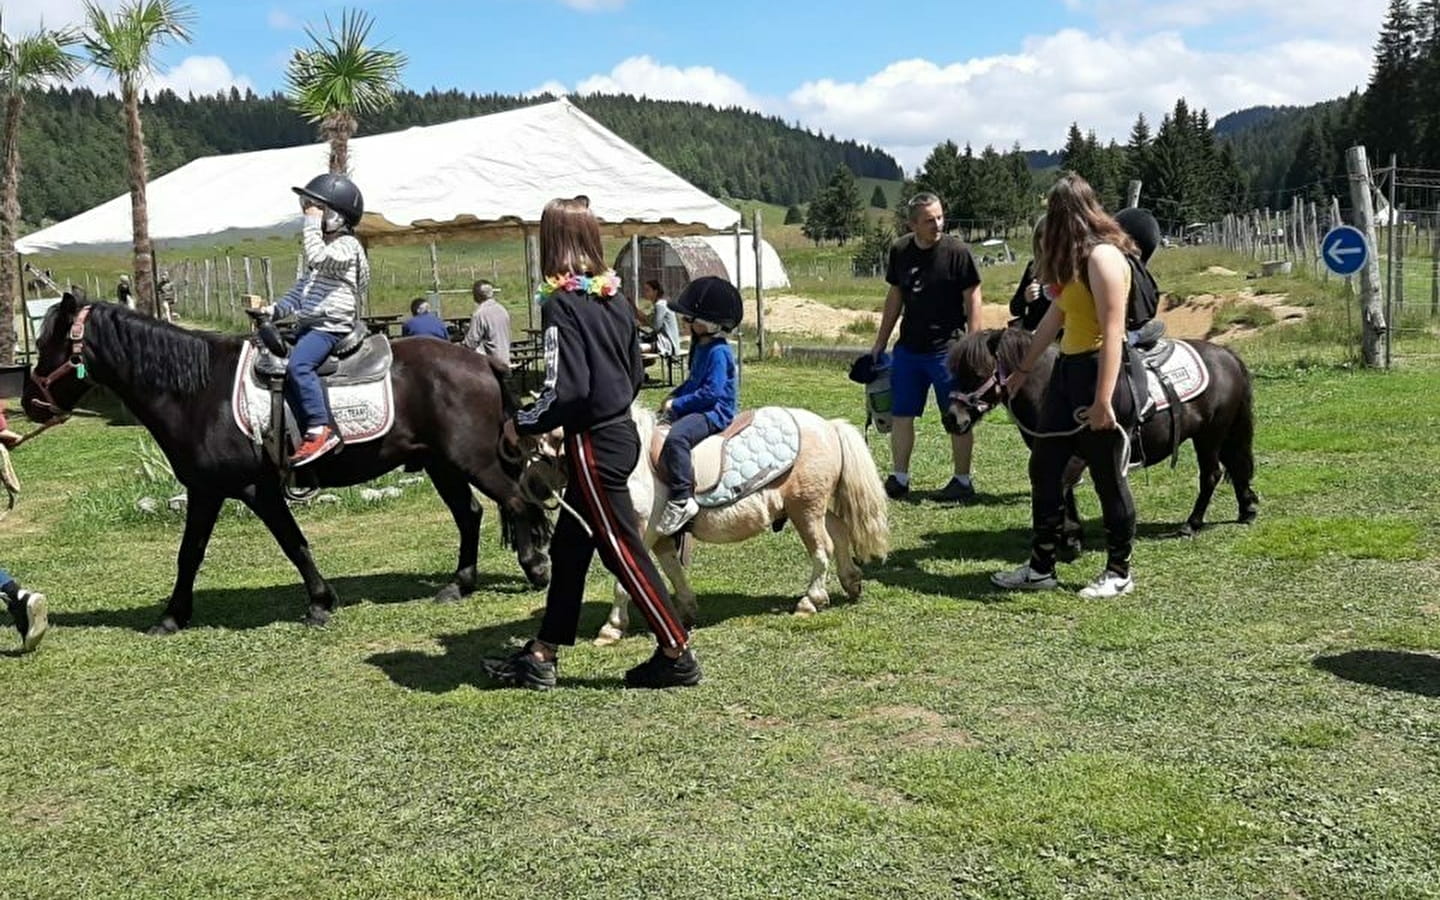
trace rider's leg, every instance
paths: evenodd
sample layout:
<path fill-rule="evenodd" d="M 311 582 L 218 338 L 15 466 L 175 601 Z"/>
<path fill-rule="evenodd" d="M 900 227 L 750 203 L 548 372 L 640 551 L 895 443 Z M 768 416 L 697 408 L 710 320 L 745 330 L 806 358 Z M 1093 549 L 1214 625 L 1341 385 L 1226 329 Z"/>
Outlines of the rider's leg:
<path fill-rule="evenodd" d="M 310 433 L 330 424 L 330 415 L 323 386 L 316 371 L 333 350 L 341 336 L 332 333 L 310 329 L 301 335 L 290 354 L 286 387 L 286 395 L 304 431 Z"/>
<path fill-rule="evenodd" d="M 684 501 L 694 495 L 694 476 L 691 452 L 693 447 L 715 432 L 703 414 L 689 414 L 680 418 L 672 425 L 662 450 L 662 460 L 666 469 L 671 502 Z"/>

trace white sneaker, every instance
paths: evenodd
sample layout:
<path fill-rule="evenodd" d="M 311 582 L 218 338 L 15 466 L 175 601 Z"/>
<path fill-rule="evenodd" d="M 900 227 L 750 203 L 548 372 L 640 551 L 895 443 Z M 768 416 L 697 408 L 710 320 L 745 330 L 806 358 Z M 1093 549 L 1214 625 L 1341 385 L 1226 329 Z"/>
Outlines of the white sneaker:
<path fill-rule="evenodd" d="M 672 536 L 679 531 L 698 514 L 700 508 L 695 499 L 691 497 L 683 501 L 668 501 L 656 526 L 656 531 L 661 535 Z"/>
<path fill-rule="evenodd" d="M 1081 597 L 1088 600 L 1110 599 L 1131 593 L 1135 587 L 1134 578 L 1128 575 L 1123 576 L 1107 569 L 1093 582 L 1079 592 Z"/>
<path fill-rule="evenodd" d="M 999 572 L 992 575 L 990 580 L 995 586 L 1007 590 L 1026 590 L 1030 591 L 1051 590 L 1057 589 L 1059 585 L 1054 573 L 1036 573 L 1028 563 L 1012 571 Z"/>
<path fill-rule="evenodd" d="M 23 611 L 24 621 L 16 623 L 21 633 L 22 643 L 22 652 L 28 653 L 34 650 L 48 630 L 47 602 L 44 594 L 22 589 L 19 593 L 19 601 L 24 604 Z"/>

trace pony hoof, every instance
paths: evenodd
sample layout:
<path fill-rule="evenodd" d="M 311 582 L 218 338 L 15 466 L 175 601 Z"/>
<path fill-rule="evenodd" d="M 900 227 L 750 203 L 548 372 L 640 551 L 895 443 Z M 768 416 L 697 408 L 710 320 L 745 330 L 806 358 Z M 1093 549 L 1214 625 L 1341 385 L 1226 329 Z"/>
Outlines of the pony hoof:
<path fill-rule="evenodd" d="M 1251 511 L 1241 514 L 1237 520 L 1240 525 L 1252 525 L 1256 520 L 1259 514 L 1255 511 Z"/>
<path fill-rule="evenodd" d="M 605 647 L 612 646 L 618 643 L 624 636 L 623 632 L 616 628 L 607 624 L 603 626 L 598 635 L 593 642 L 594 646 L 601 647 Z"/>
<path fill-rule="evenodd" d="M 173 617 L 166 616 L 158 623 L 147 630 L 146 634 L 150 636 L 168 636 L 178 633 L 182 627 Z"/>
<path fill-rule="evenodd" d="M 858 601 L 862 597 L 863 587 L 859 582 L 851 586 L 843 586 L 847 599 L 852 602 Z"/>
<path fill-rule="evenodd" d="M 463 599 L 464 595 L 458 585 L 454 583 L 450 583 L 441 589 L 436 595 L 434 599 L 435 603 L 452 603 L 457 602 Z"/>
<path fill-rule="evenodd" d="M 329 624 L 331 617 L 331 612 L 326 608 L 316 605 L 312 605 L 307 614 L 302 620 L 303 624 L 310 627 L 323 627 Z"/>
<path fill-rule="evenodd" d="M 1197 524 L 1186 522 L 1179 527 L 1179 536 L 1183 538 L 1194 538 L 1203 527 L 1203 524 Z"/>
<path fill-rule="evenodd" d="M 800 617 L 809 617 L 817 614 L 818 610 L 816 605 L 809 597 L 804 597 L 798 602 L 794 611 L 794 615 Z"/>

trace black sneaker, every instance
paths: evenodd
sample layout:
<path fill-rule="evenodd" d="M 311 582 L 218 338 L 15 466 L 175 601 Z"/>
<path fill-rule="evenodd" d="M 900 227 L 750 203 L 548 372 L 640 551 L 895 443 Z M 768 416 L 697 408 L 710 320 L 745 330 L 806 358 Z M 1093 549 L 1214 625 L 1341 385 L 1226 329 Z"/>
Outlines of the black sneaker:
<path fill-rule="evenodd" d="M 891 500 L 898 500 L 904 498 L 909 492 L 909 488 L 908 483 L 901 483 L 892 473 L 886 480 L 884 484 L 884 488 L 887 495 Z"/>
<path fill-rule="evenodd" d="M 534 690 L 548 690 L 554 688 L 557 682 L 557 666 L 555 661 L 543 661 L 535 657 L 531 651 L 533 642 L 528 642 L 525 646 L 508 657 L 482 659 L 481 664 L 487 675 L 508 685 Z"/>
<path fill-rule="evenodd" d="M 974 502 L 977 496 L 972 484 L 963 483 L 957 478 L 952 477 L 949 483 L 934 496 L 937 501 L 956 502 L 964 504 Z"/>
<path fill-rule="evenodd" d="M 686 648 L 679 657 L 673 659 L 665 655 L 659 647 L 647 661 L 628 670 L 625 676 L 627 686 L 639 688 L 665 688 L 698 685 L 701 679 L 701 669 L 691 649 Z"/>
<path fill-rule="evenodd" d="M 22 642 L 21 652 L 27 653 L 33 651 L 48 630 L 48 622 L 46 598 L 43 594 L 22 589 L 15 600 L 6 599 L 6 603 Z"/>

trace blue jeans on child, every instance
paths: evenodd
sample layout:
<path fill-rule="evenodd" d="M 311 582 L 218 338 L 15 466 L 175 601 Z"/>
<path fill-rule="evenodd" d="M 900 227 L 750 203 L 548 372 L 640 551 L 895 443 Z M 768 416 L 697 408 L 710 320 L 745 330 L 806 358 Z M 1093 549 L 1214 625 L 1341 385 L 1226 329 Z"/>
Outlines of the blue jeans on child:
<path fill-rule="evenodd" d="M 662 461 L 666 469 L 671 500 L 685 500 L 694 495 L 694 477 L 691 449 L 710 435 L 718 433 L 703 414 L 693 413 L 684 416 L 673 423 L 662 449 Z"/>
<path fill-rule="evenodd" d="M 301 334 L 290 354 L 284 395 L 300 422 L 301 428 L 306 430 L 330 424 L 330 415 L 323 385 L 316 371 L 340 340 L 340 335 L 318 330 L 308 330 Z"/>

